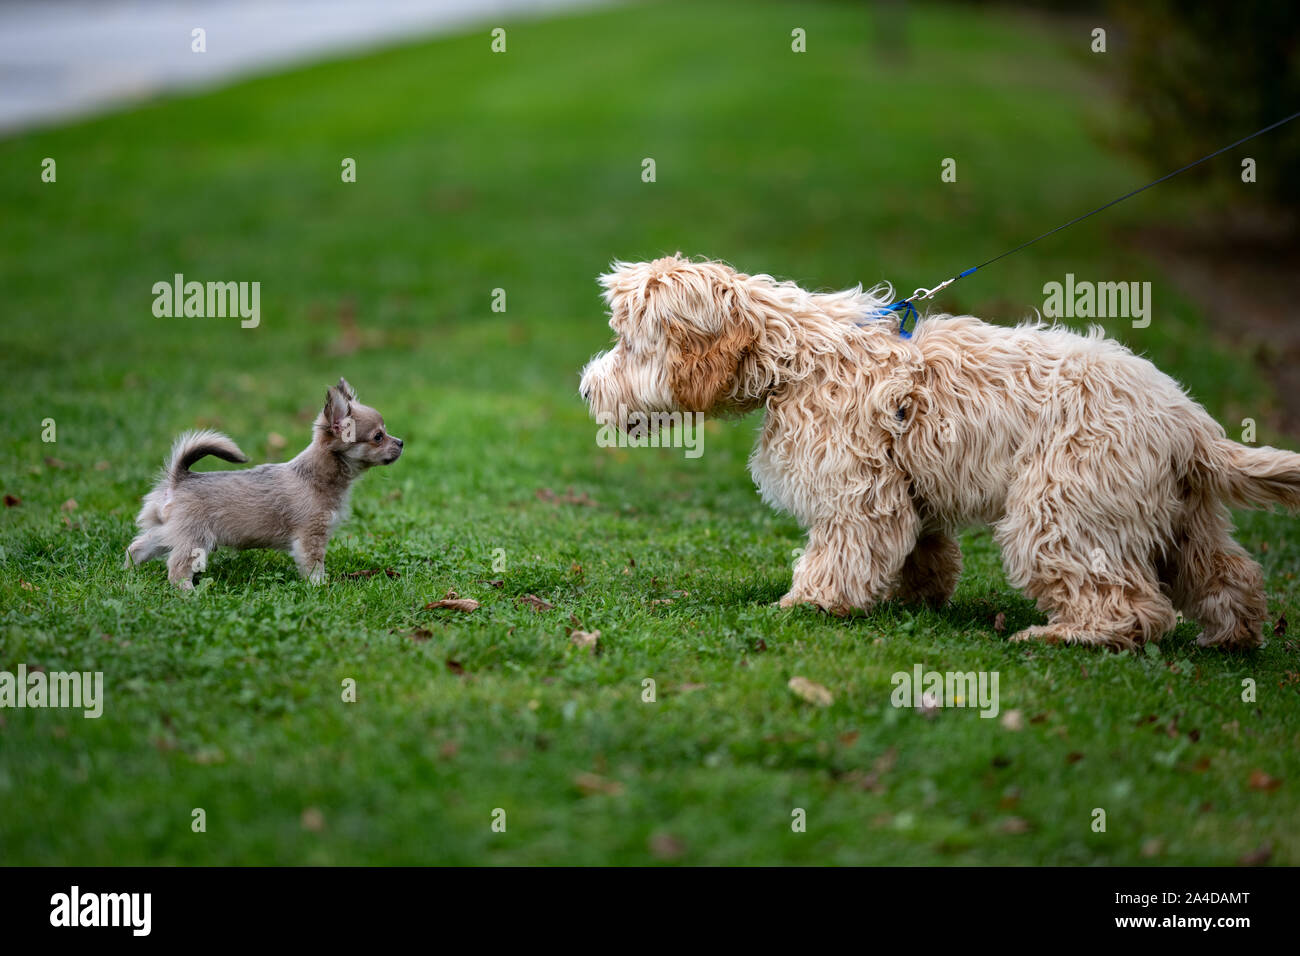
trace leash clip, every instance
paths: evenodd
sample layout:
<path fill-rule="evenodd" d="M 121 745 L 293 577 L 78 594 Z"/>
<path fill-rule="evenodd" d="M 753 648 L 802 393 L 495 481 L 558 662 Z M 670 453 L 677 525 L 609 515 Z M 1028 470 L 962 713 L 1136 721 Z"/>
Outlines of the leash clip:
<path fill-rule="evenodd" d="M 956 281 L 958 277 L 954 276 L 936 286 L 932 289 L 927 289 L 923 287 L 915 290 L 912 297 L 910 297 L 910 301 L 920 301 L 930 298 Z"/>

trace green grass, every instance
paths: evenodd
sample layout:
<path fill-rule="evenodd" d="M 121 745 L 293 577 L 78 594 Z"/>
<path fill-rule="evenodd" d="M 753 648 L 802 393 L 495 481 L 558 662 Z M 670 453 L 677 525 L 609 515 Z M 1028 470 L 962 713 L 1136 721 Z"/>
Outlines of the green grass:
<path fill-rule="evenodd" d="M 702 5 L 620 9 L 508 26 L 509 53 L 490 54 L 486 29 L 0 142 L 0 282 L 4 291 L 0 489 L 23 500 L 0 513 L 0 669 L 103 670 L 108 702 L 99 721 L 64 710 L 0 710 L 0 859 L 7 863 L 886 863 L 1229 864 L 1267 844 L 1274 863 L 1300 863 L 1296 644 L 1282 636 L 1249 657 L 1196 649 L 1189 623 L 1144 655 L 1008 644 L 1005 634 L 1042 618 L 1004 579 L 987 533 L 964 539 L 968 569 L 952 606 L 937 612 L 886 606 L 850 621 L 778 608 L 800 529 L 759 502 L 744 466 L 757 421 L 709 424 L 704 452 L 601 449 L 576 391 L 576 370 L 609 339 L 593 277 L 609 262 L 684 250 L 829 288 L 889 278 L 905 289 L 934 282 L 1150 178 L 1139 166 L 1098 146 L 1123 121 L 1102 62 L 1078 55 L 1079 37 L 1007 14 L 919 7 L 909 19 L 910 57 L 883 56 L 871 12 L 850 4 Z M 175 433 L 200 424 L 222 428 L 261 461 L 274 431 L 301 447 L 318 398 L 343 373 L 408 443 L 401 463 L 366 476 L 328 556 L 329 584 L 313 590 L 277 552 L 217 553 L 196 595 L 174 594 L 160 564 L 120 571 L 136 508 Z M 1064 277 L 1152 280 L 1156 311 L 1150 329 L 1107 328 L 1181 378 L 1234 433 L 1242 416 L 1267 420 L 1271 399 L 1250 367 L 1125 239 L 1139 223 L 1188 221 L 1197 198 L 1163 186 L 964 281 L 943 304 L 1011 323 L 1042 303 L 1042 283 Z M 926 669 L 999 671 L 1002 711 L 1021 711 L 1020 731 L 960 708 L 927 716 L 890 706 L 892 673 Z M 152 317 L 150 286 L 179 272 L 193 279 L 261 281 L 263 323 Z M 1266 567 L 1272 613 L 1296 618 L 1300 548 L 1290 518 L 1246 515 L 1240 536 Z M 826 685 L 835 702 L 817 708 L 786 689 L 795 674 Z M 472 615 L 423 609 L 450 589 L 483 602 Z M 601 630 L 598 655 L 571 646 L 566 630 Z M 354 311 L 361 339 L 348 346 L 339 318 Z M 341 158 L 357 158 L 358 183 L 339 182 Z M 792 27 L 807 29 L 808 54 L 790 53 Z M 942 158 L 958 159 L 958 183 L 940 182 Z M 58 161 L 57 184 L 38 181 L 45 156 Z M 1275 790 L 1250 787 L 1255 770 L 1283 781 Z M 657 160 L 657 183 L 640 182 L 642 158 Z M 41 443 L 43 419 L 57 420 L 57 444 Z M 507 290 L 507 312 L 490 311 L 492 289 Z M 1258 681 L 1258 702 L 1241 702 L 1243 679 Z M 1093 808 L 1107 810 L 1107 832 L 1092 832 Z M 538 613 L 520 600 L 531 593 L 555 605 Z M 807 811 L 807 832 L 791 832 L 793 809 Z M 208 831 L 191 832 L 191 810 L 202 807 Z M 493 809 L 506 809 L 507 832 L 491 831 Z"/>

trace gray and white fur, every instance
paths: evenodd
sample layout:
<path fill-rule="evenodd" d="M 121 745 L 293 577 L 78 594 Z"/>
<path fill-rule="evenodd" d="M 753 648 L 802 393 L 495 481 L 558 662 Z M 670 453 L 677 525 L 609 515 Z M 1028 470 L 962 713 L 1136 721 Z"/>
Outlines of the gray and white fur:
<path fill-rule="evenodd" d="M 401 454 L 404 441 L 389 434 L 378 411 L 358 402 L 353 388 L 343 379 L 327 390 L 323 409 L 315 421 L 312 444 L 289 462 L 230 472 L 193 473 L 188 469 L 200 459 L 210 455 L 231 462 L 247 462 L 247 456 L 226 436 L 212 430 L 188 431 L 176 440 L 162 475 L 145 500 L 136 521 L 141 531 L 128 547 L 125 568 L 168 554 L 169 579 L 182 590 L 193 590 L 193 575 L 205 569 L 207 556 L 217 547 L 274 548 L 291 552 L 301 575 L 315 585 L 325 579 L 324 559 L 329 537 L 345 515 L 350 484 L 371 466 L 393 464 Z"/>

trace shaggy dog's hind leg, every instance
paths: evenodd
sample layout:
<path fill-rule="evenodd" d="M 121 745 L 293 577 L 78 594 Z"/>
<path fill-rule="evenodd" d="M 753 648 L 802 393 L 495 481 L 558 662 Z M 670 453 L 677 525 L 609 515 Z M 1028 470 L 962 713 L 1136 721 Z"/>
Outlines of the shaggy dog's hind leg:
<path fill-rule="evenodd" d="M 1182 531 L 1170 554 L 1166 579 L 1177 607 L 1203 627 L 1197 641 L 1200 646 L 1217 646 L 1240 649 L 1256 648 L 1262 644 L 1261 626 L 1268 616 L 1262 569 L 1232 537 L 1230 519 L 1226 508 L 1216 500 L 1202 498 L 1189 501 Z"/>
<path fill-rule="evenodd" d="M 895 600 L 906 603 L 923 603 L 940 607 L 950 599 L 956 588 L 962 569 L 962 554 L 958 543 L 951 537 L 940 531 L 930 531 L 922 534 L 903 565 L 891 597 Z"/>
<path fill-rule="evenodd" d="M 1039 607 L 1048 613 L 1050 623 L 1021 630 L 1012 637 L 1012 641 L 1040 640 L 1049 643 L 1069 643 L 1102 645 L 1116 650 L 1136 648 L 1148 641 L 1157 641 L 1175 626 L 1176 618 L 1173 607 L 1152 576 L 1137 568 L 1121 569 L 1119 576 L 1128 580 L 1117 584 L 1112 575 L 1073 582 L 1034 580 L 1026 590 L 1038 600 Z"/>

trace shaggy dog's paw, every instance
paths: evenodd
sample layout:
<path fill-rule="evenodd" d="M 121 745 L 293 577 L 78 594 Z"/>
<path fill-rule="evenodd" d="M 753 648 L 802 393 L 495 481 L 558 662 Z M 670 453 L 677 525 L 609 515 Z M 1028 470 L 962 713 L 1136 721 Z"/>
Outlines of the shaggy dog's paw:
<path fill-rule="evenodd" d="M 778 603 L 781 608 L 789 608 L 801 605 L 807 605 L 839 617 L 847 616 L 853 609 L 843 602 L 800 595 L 790 592 L 785 595 Z"/>
<path fill-rule="evenodd" d="M 1017 643 L 1032 641 L 1039 641 L 1044 643 L 1053 644 L 1061 643 L 1063 639 L 1062 635 L 1058 633 L 1056 629 L 1049 625 L 1033 626 L 1024 629 L 1012 635 L 1008 640 Z"/>
<path fill-rule="evenodd" d="M 1258 648 L 1263 645 L 1264 639 L 1260 629 L 1245 622 L 1237 622 L 1230 630 L 1216 634 L 1211 634 L 1204 630 L 1196 637 L 1196 644 L 1201 647 L 1216 647 L 1229 650 L 1246 650 Z"/>

